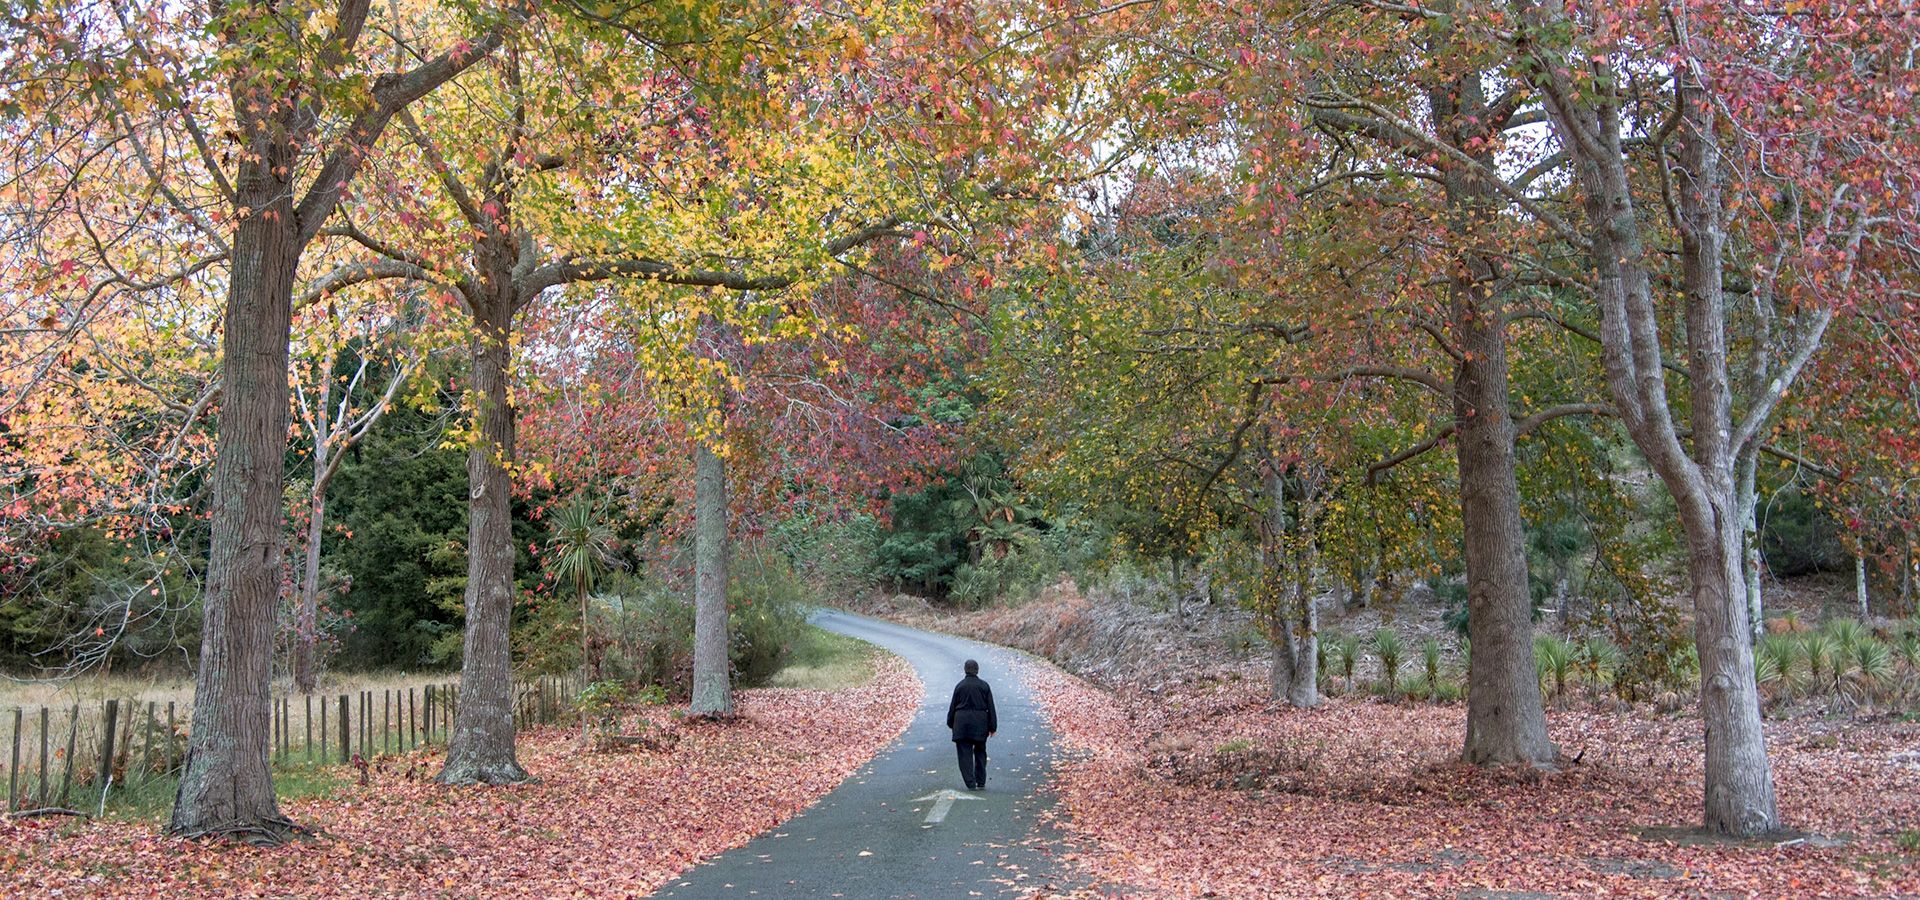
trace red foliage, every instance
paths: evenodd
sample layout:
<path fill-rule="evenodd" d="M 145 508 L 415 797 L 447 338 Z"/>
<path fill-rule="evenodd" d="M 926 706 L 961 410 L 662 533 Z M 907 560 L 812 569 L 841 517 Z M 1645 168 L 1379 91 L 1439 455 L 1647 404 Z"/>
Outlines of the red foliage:
<path fill-rule="evenodd" d="M 1179 688 L 1158 697 L 1117 698 L 1049 667 L 1033 666 L 1031 676 L 1070 759 L 1056 773 L 1062 825 L 1085 845 L 1075 858 L 1099 880 L 1164 896 L 1286 897 L 1457 896 L 1476 889 L 1541 891 L 1570 896 L 1661 896 L 1722 894 L 1807 897 L 1907 894 L 1920 890 L 1920 857 L 1898 850 L 1895 835 L 1920 821 L 1920 770 L 1902 749 L 1914 747 L 1920 726 L 1804 721 L 1768 724 L 1785 819 L 1791 826 L 1848 838 L 1843 847 L 1816 840 L 1736 845 L 1693 840 L 1674 826 L 1695 823 L 1702 784 L 1698 721 L 1691 716 L 1651 717 L 1646 711 L 1549 713 L 1553 736 L 1572 761 L 1558 774 L 1524 776 L 1456 764 L 1463 706 L 1397 705 L 1338 697 L 1309 712 L 1269 704 L 1259 683 L 1238 679 Z"/>
<path fill-rule="evenodd" d="M 604 755 L 579 751 L 573 731 L 545 728 L 521 742 L 521 756 L 543 779 L 540 783 L 503 788 L 452 788 L 406 778 L 407 771 L 431 772 L 439 768 L 435 750 L 375 765 L 370 787 L 344 786 L 332 798 L 286 803 L 288 815 L 323 834 L 322 839 L 269 850 L 164 837 L 153 825 L 110 822 L 86 824 L 69 834 L 59 820 L 0 820 L 0 894 L 46 896 L 353 896 L 622 897 L 646 895 L 697 862 L 736 846 L 794 816 L 834 787 L 903 731 L 918 705 L 920 684 L 905 662 L 889 657 L 869 684 L 834 692 L 774 689 L 741 692 L 737 722 L 672 725 L 680 736 L 671 752 Z"/>

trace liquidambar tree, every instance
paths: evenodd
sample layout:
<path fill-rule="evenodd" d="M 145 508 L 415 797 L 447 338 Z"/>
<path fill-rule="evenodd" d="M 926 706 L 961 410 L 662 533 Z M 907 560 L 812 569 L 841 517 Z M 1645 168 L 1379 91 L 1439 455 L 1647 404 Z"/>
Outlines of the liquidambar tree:
<path fill-rule="evenodd" d="M 1701 670 L 1700 712 L 1705 728 L 1704 824 L 1711 832 L 1762 835 L 1781 826 L 1759 709 L 1742 559 L 1744 519 L 1740 471 L 1750 470 L 1781 400 L 1822 345 L 1831 321 L 1910 259 L 1916 165 L 1913 54 L 1920 49 L 1920 21 L 1874 3 L 1826 2 L 1782 15 L 1723 4 L 1664 0 L 1614 6 L 1575 16 L 1559 5 L 1523 5 L 1517 31 L 1502 37 L 1518 49 L 1572 167 L 1586 220 L 1565 237 L 1587 250 L 1609 393 L 1627 431 L 1674 498 L 1685 538 Z M 1678 343 L 1686 377 L 1684 406 L 1668 396 L 1666 343 Z M 1732 365 L 1742 345 L 1750 347 L 1746 373 Z M 1738 287 L 1752 292 L 1751 303 L 1730 298 Z"/>
<path fill-rule="evenodd" d="M 30 96 L 53 118 L 76 113 L 101 126 L 83 136 L 100 143 L 94 161 L 135 154 L 153 188 L 141 215 L 171 216 L 218 247 L 227 269 L 209 554 L 191 736 L 169 829 L 183 835 L 228 835 L 266 843 L 281 841 L 295 827 L 277 809 L 268 762 L 270 661 L 282 563 L 284 453 L 287 439 L 290 324 L 301 260 L 395 114 L 494 49 L 505 28 L 502 18 L 424 34 L 409 21 L 371 22 L 368 0 L 343 0 L 311 6 L 259 1 L 201 5 L 61 4 L 6 23 L 36 55 L 24 59 L 27 78 L 45 88 Z M 172 133 L 164 153 L 153 153 L 137 138 L 160 129 Z"/>

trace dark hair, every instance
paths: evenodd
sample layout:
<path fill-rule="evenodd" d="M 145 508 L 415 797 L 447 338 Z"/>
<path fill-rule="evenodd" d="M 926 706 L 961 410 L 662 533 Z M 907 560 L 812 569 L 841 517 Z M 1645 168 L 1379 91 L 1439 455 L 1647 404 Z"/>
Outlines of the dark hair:
<path fill-rule="evenodd" d="M 974 660 L 969 659 L 964 664 L 964 670 L 967 675 L 976 675 L 979 670 L 979 664 Z"/>

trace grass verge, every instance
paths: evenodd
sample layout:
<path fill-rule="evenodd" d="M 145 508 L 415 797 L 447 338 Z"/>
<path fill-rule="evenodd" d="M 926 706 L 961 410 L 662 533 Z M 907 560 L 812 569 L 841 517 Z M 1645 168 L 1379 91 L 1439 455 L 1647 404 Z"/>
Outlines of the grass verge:
<path fill-rule="evenodd" d="M 876 660 L 883 651 L 869 643 L 809 625 L 790 648 L 786 665 L 767 682 L 768 687 L 819 690 L 835 690 L 863 685 L 874 677 Z"/>

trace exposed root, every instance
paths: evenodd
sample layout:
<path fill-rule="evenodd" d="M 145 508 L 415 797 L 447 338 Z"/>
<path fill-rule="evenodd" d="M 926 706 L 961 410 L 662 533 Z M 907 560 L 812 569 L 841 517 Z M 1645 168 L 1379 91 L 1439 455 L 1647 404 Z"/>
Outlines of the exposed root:
<path fill-rule="evenodd" d="M 276 816 L 260 821 L 238 821 L 187 829 L 172 830 L 175 836 L 191 840 L 214 838 L 231 840 L 257 847 L 269 848 L 281 846 L 295 839 L 310 839 L 316 837 L 316 833 L 282 816 Z"/>
<path fill-rule="evenodd" d="M 498 786 L 521 784 L 538 784 L 539 780 L 528 773 L 514 761 L 484 764 L 470 763 L 449 763 L 435 779 L 437 783 L 453 786 L 483 785 Z"/>
<path fill-rule="evenodd" d="M 91 818 L 91 815 L 83 811 L 53 807 L 21 810 L 9 813 L 7 817 L 19 819 L 58 816 L 69 816 L 81 818 Z"/>

